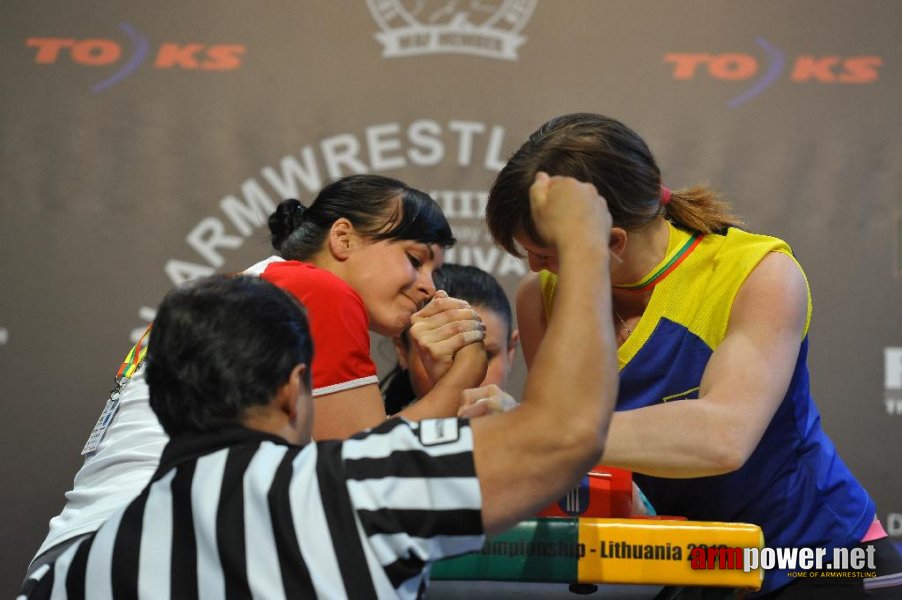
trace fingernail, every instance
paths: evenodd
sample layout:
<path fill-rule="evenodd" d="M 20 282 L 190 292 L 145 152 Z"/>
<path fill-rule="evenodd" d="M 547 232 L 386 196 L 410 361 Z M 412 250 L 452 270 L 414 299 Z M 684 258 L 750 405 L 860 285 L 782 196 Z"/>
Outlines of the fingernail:
<path fill-rule="evenodd" d="M 466 342 L 472 342 L 477 341 L 483 339 L 483 331 L 470 330 L 472 331 L 467 331 L 463 333 L 464 338 Z"/>

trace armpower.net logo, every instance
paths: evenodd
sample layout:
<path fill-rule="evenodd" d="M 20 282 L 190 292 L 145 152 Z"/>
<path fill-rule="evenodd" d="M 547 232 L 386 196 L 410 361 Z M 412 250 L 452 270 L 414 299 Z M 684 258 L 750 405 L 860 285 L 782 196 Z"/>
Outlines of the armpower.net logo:
<path fill-rule="evenodd" d="M 825 548 L 747 548 L 720 546 L 696 546 L 689 551 L 690 567 L 694 570 L 711 570 L 716 569 L 741 570 L 747 573 L 760 568 L 766 571 L 776 569 L 788 571 L 790 576 L 796 578 L 855 578 L 876 576 L 875 547 L 871 545 L 865 547 L 845 548 L 833 548 L 832 553 Z"/>
<path fill-rule="evenodd" d="M 170 41 L 154 44 L 143 34 L 127 23 L 121 23 L 118 28 L 125 37 L 125 41 L 103 38 L 84 38 L 41 36 L 30 37 L 25 40 L 25 45 L 34 51 L 33 62 L 40 65 L 74 64 L 86 67 L 115 68 L 114 72 L 92 85 L 92 93 L 100 93 L 119 83 L 145 65 L 157 70 L 230 71 L 240 68 L 246 48 L 243 44 L 224 43 L 178 42 Z"/>

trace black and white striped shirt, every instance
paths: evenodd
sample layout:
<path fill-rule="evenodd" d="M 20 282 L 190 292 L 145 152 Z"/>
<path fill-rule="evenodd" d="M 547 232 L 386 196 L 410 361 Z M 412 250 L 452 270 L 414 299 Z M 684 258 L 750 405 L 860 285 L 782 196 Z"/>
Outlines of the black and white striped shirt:
<path fill-rule="evenodd" d="M 115 513 L 94 535 L 69 548 L 55 562 L 38 570 L 23 586 L 22 597 L 33 598 L 312 598 L 353 598 L 416 597 L 426 588 L 429 564 L 435 560 L 480 549 L 484 541 L 481 520 L 481 496 L 472 456 L 472 434 L 467 420 L 443 419 L 415 423 L 394 419 L 343 442 L 321 442 L 298 448 L 275 436 L 238 427 L 213 433 L 177 436 L 166 446 L 158 471 L 143 492 L 127 506 Z"/>

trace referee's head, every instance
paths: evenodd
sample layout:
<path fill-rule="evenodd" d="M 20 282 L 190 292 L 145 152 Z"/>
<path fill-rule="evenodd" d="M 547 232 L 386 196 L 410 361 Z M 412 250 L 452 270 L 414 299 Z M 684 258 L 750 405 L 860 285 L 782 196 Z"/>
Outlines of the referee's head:
<path fill-rule="evenodd" d="M 150 403 L 166 432 L 171 436 L 187 432 L 210 431 L 239 424 L 276 433 L 296 443 L 308 441 L 312 418 L 312 401 L 310 397 L 310 365 L 313 350 L 305 310 L 295 298 L 270 283 L 256 277 L 219 275 L 193 282 L 171 291 L 161 303 L 151 331 L 146 358 Z"/>

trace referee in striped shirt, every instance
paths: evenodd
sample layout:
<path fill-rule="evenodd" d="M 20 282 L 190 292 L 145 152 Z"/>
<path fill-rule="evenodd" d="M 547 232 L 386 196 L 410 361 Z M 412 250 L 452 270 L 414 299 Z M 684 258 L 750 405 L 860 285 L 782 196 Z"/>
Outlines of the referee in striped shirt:
<path fill-rule="evenodd" d="M 160 306 L 151 335 L 146 362 L 151 405 L 171 439 L 152 480 L 137 498 L 114 514 L 97 532 L 75 543 L 53 562 L 41 567 L 22 585 L 21 598 L 414 598 L 425 593 L 431 561 L 481 549 L 485 535 L 501 531 L 558 497 L 600 457 L 616 391 L 616 364 L 608 277 L 582 277 L 585 267 L 607 274 L 610 215 L 592 186 L 569 179 L 538 176 L 531 192 L 534 216 L 544 242 L 556 248 L 560 274 L 555 310 L 526 385 L 524 402 L 517 410 L 476 420 L 449 418 L 414 423 L 396 418 L 344 441 L 310 442 L 313 405 L 310 393 L 310 363 L 314 354 L 304 311 L 292 297 L 257 277 L 213 277 L 172 291 Z"/>

